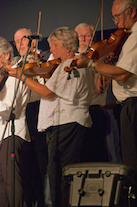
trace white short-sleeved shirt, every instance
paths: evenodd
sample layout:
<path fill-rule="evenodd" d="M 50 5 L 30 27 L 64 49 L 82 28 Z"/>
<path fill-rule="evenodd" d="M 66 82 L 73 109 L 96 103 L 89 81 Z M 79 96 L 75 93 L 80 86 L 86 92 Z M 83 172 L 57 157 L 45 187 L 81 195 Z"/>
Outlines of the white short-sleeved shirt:
<path fill-rule="evenodd" d="M 64 71 L 65 66 L 69 66 L 72 60 L 70 59 L 69 59 L 59 65 L 56 69 L 53 74 L 50 78 L 46 83 L 46 86 L 57 95 L 53 98 L 48 99 L 44 98 L 41 98 L 39 113 L 38 126 L 38 131 L 42 131 L 46 129 L 51 126 L 54 126 L 68 123 L 72 122 L 76 122 L 86 127 L 91 127 L 92 123 L 91 118 L 89 114 L 89 107 L 91 102 L 92 92 L 93 78 L 93 74 L 94 72 L 90 69 L 92 68 L 83 68 L 78 70 L 79 72 L 80 77 L 74 77 L 73 70 L 71 73 L 71 79 L 67 80 L 68 76 L 68 73 Z"/>
<path fill-rule="evenodd" d="M 19 85 L 19 87 L 14 105 L 15 110 L 13 112 L 15 115 L 15 135 L 17 135 L 24 139 L 28 141 L 30 141 L 30 137 L 29 136 L 27 127 L 26 122 L 26 118 L 25 114 L 26 108 L 28 102 L 29 96 L 29 91 L 28 87 L 22 84 L 22 80 Z M 5 126 L 9 117 L 9 111 L 13 101 L 14 95 L 15 90 L 18 83 L 18 79 L 9 76 L 3 88 L 0 92 L 0 140 L 2 139 Z M 6 132 L 4 136 L 4 138 L 5 138 L 11 135 L 11 121 L 10 121 L 7 126 Z"/>
<path fill-rule="evenodd" d="M 120 67 L 134 74 L 124 83 L 122 83 L 118 81 L 113 80 L 113 92 L 118 101 L 123 101 L 128 98 L 131 97 L 136 97 L 137 95 L 137 22 L 136 22 L 131 29 L 131 33 L 127 40 L 126 41 L 123 46 L 117 63 L 116 66 Z"/>

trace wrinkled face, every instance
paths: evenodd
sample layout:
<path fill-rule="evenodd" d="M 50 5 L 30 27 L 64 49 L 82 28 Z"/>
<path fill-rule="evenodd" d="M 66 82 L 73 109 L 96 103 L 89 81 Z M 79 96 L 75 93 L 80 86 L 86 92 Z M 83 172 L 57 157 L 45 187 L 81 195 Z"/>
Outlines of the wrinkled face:
<path fill-rule="evenodd" d="M 92 45 L 90 45 L 91 43 L 92 31 L 90 27 L 86 27 L 84 28 L 77 28 L 77 31 L 76 32 L 78 33 L 79 43 L 79 47 L 78 51 L 81 53 L 82 53 L 86 52 L 87 48 Z"/>
<path fill-rule="evenodd" d="M 22 56 L 24 56 L 26 54 L 28 47 L 29 40 L 27 38 L 23 38 L 24 36 L 29 35 L 31 34 L 27 31 L 25 30 L 20 30 L 16 32 L 14 36 L 14 40 L 17 50 L 20 54 Z"/>
<path fill-rule="evenodd" d="M 65 61 L 67 59 L 69 50 L 65 48 L 60 40 L 54 40 L 50 42 L 49 41 L 50 50 L 52 53 L 54 57 L 54 59 L 58 59 L 59 58 L 63 61 Z"/>
<path fill-rule="evenodd" d="M 122 28 L 131 29 L 132 25 L 131 24 L 132 18 L 131 20 L 131 15 L 130 15 L 132 7 L 128 7 L 123 9 L 120 3 L 120 0 L 116 0 L 113 5 L 112 8 L 113 22 L 114 20 L 115 25 L 119 26 L 118 27 L 118 28 Z"/>

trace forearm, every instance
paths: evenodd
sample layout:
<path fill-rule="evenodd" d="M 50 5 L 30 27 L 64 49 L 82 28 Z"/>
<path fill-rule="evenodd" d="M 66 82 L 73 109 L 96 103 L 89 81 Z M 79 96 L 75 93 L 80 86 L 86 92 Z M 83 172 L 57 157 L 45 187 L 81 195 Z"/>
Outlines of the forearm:
<path fill-rule="evenodd" d="M 109 79 L 113 79 L 118 81 L 125 82 L 127 81 L 129 77 L 133 75 L 133 74 L 119 67 L 107 64 L 99 63 L 100 62 L 95 62 L 95 70 L 100 73 L 100 74 L 109 78 Z"/>
<path fill-rule="evenodd" d="M 30 89 L 37 93 L 41 96 L 45 97 L 46 98 L 51 98 L 57 95 L 54 93 L 44 85 L 41 84 L 36 81 L 35 81 L 32 79 L 27 77 L 26 79 L 26 76 L 23 74 L 22 73 L 21 80 L 23 83 L 23 84 L 27 85 Z M 21 72 L 19 70 L 15 69 L 9 67 L 8 70 L 9 75 L 15 77 L 19 79 L 20 77 Z"/>
<path fill-rule="evenodd" d="M 94 64 L 94 60 L 93 60 L 89 58 L 85 55 L 78 55 L 80 56 L 75 56 L 75 58 L 77 61 L 77 67 L 79 68 L 83 67 L 87 67 L 87 66 L 92 68 L 92 70 L 95 66 L 95 70 L 102 75 L 111 79 L 113 79 L 124 83 L 125 82 L 130 78 L 133 74 L 119 67 L 108 64 L 104 64 L 99 62 L 95 62 Z"/>
<path fill-rule="evenodd" d="M 55 96 L 55 93 L 54 93 L 46 87 L 46 86 L 39 83 L 30 78 L 27 78 L 25 81 L 25 85 L 26 85 L 32 90 L 37 93 L 41 96 L 45 97 L 46 98 L 51 98 Z M 22 75 L 21 79 L 23 82 L 26 76 L 24 75 Z"/>
<path fill-rule="evenodd" d="M 113 79 L 115 75 L 114 73 L 115 67 L 115 66 L 105 64 L 97 62 L 95 62 L 95 70 L 102 75 L 108 77 L 108 78 Z M 116 74 L 117 76 L 117 73 Z"/>

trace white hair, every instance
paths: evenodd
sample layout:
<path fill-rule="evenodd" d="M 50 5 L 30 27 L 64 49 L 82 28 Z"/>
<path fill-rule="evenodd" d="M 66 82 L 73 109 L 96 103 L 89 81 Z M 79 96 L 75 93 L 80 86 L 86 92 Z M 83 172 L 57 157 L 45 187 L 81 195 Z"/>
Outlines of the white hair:
<path fill-rule="evenodd" d="M 91 24 L 85 22 L 83 23 L 78 24 L 75 28 L 75 30 L 76 32 L 78 28 L 85 28 L 89 27 L 91 30 L 91 34 L 93 32 L 94 28 Z"/>
<path fill-rule="evenodd" d="M 131 6 L 135 7 L 137 10 L 137 0 L 121 0 L 120 3 L 120 5 L 123 10 Z M 114 0 L 113 2 L 114 4 L 116 0 Z"/>
<path fill-rule="evenodd" d="M 30 29 L 25 28 L 21 28 L 17 30 L 16 31 L 14 34 L 14 38 L 15 36 L 15 35 L 18 31 L 25 30 L 27 32 L 28 32 L 29 35 L 32 35 L 32 33 Z"/>
<path fill-rule="evenodd" d="M 3 55 L 9 52 L 10 53 L 10 57 L 9 60 L 12 61 L 14 52 L 13 49 L 13 47 L 11 45 L 5 38 L 1 37 L 0 38 L 0 51 Z"/>

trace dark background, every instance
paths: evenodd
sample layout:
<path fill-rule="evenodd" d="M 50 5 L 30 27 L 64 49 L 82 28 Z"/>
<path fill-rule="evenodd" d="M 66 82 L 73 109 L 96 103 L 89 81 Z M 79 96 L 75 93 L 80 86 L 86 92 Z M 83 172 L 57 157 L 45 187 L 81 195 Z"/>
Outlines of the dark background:
<path fill-rule="evenodd" d="M 94 25 L 97 15 L 101 13 L 101 0 L 0 0 L 0 36 L 4 37 L 9 41 L 13 41 L 13 36 L 16 30 L 24 27 L 29 28 L 34 32 L 36 32 L 37 26 L 37 22 L 38 12 L 41 11 L 41 17 L 40 32 L 44 37 L 48 37 L 51 32 L 58 27 L 63 26 L 68 26 L 74 29 L 76 25 L 82 22 L 87 22 Z M 117 28 L 114 24 L 112 20 L 111 8 L 112 6 L 113 0 L 103 0 L 103 24 L 104 36 L 103 34 L 104 39 L 108 38 L 112 31 Z M 49 48 L 45 39 L 40 43 L 41 49 Z M 101 18 L 97 28 L 97 35 L 100 39 L 101 22 Z"/>

